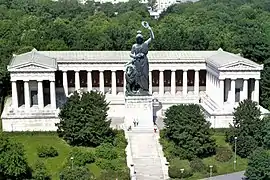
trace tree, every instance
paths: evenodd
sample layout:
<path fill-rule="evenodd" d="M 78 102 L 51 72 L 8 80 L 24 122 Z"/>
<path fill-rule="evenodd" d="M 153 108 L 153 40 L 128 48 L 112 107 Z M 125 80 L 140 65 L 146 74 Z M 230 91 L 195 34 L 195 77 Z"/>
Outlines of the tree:
<path fill-rule="evenodd" d="M 23 145 L 19 143 L 15 142 L 14 142 L 6 137 L 3 136 L 5 135 L 0 134 L 0 176 L 4 177 L 4 179 L 26 179 L 30 177 L 31 176 L 31 172 L 30 168 L 27 163 L 25 156 Z"/>
<path fill-rule="evenodd" d="M 261 79 L 261 94 L 260 98 L 262 106 L 263 106 L 267 109 L 270 109 L 270 77 L 269 79 L 270 75 L 270 59 L 269 59 L 264 62 L 264 68 L 261 75 L 262 76 Z"/>
<path fill-rule="evenodd" d="M 79 167 L 77 166 L 73 168 L 68 167 L 63 170 L 60 174 L 60 180 L 90 180 L 94 179 L 94 178 L 93 174 L 90 173 L 88 168 L 86 167 Z"/>
<path fill-rule="evenodd" d="M 246 176 L 250 179 L 248 180 L 269 180 L 270 178 L 270 157 L 269 152 L 266 151 L 268 150 L 262 150 L 264 149 L 260 148 L 256 150 L 255 150 L 250 157 L 248 162 L 248 166 L 246 170 L 245 175 Z"/>
<path fill-rule="evenodd" d="M 240 102 L 238 107 L 236 108 L 235 109 L 233 114 L 234 116 L 233 125 L 229 127 L 231 128 L 227 134 L 227 138 L 228 140 L 231 144 L 234 149 L 234 137 L 237 137 L 237 150 L 238 148 L 237 154 L 241 157 L 246 157 L 251 154 L 254 149 L 259 146 L 263 146 L 263 139 L 261 134 L 261 130 L 263 125 L 263 121 L 260 118 L 261 114 L 260 110 L 257 106 L 257 103 L 251 100 L 247 99 L 241 102 Z"/>
<path fill-rule="evenodd" d="M 37 161 L 35 165 L 34 166 L 34 171 L 32 177 L 33 180 L 50 180 L 51 178 L 51 176 L 49 175 L 45 165 L 42 161 Z"/>
<path fill-rule="evenodd" d="M 181 104 L 179 105 L 175 105 L 169 108 L 165 113 L 166 118 L 164 119 L 165 127 L 165 136 L 168 140 L 173 141 L 178 148 L 179 154 L 181 154 L 182 158 L 186 158 L 190 159 L 195 156 L 202 157 L 207 157 L 214 154 L 216 145 L 215 146 L 215 141 L 211 138 L 210 127 L 210 123 L 205 120 L 203 113 L 198 105 L 192 104 L 189 105 Z"/>
<path fill-rule="evenodd" d="M 151 8 L 152 11 L 156 11 L 157 9 L 157 5 L 158 5 L 156 0 L 148 0 L 148 7 L 152 7 Z"/>
<path fill-rule="evenodd" d="M 105 142 L 112 142 L 114 135 L 113 131 L 110 127 L 110 122 L 107 118 L 108 104 L 105 99 L 105 95 L 98 92 L 91 91 L 80 94 L 76 92 L 67 100 L 66 104 L 62 107 L 59 115 L 60 119 L 60 123 L 56 124 L 58 128 L 57 131 L 58 135 L 68 142 L 70 145 L 83 146 L 91 146 L 95 147 Z"/>

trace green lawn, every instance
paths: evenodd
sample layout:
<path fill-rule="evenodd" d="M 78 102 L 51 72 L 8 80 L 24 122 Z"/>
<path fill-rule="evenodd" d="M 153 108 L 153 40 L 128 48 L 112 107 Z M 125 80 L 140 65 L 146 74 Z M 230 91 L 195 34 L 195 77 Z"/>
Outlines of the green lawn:
<path fill-rule="evenodd" d="M 203 159 L 203 162 L 207 165 L 216 165 L 217 167 L 217 173 L 213 173 L 214 177 L 216 175 L 226 174 L 245 170 L 247 166 L 247 159 L 241 158 L 238 155 L 237 158 L 236 170 L 234 172 L 234 166 L 233 168 L 234 162 L 234 157 L 227 162 L 221 163 L 223 162 L 216 161 L 214 156 L 211 157 Z M 215 139 L 218 146 L 219 147 L 229 147 L 229 144 L 225 142 L 225 135 L 220 133 L 213 136 Z M 205 178 L 209 176 L 209 174 L 196 173 L 191 177 L 187 179 L 194 180 L 196 180 L 200 178 Z"/>
<path fill-rule="evenodd" d="M 52 158 L 42 158 L 49 172 L 52 176 L 52 179 L 55 180 L 59 179 L 59 172 L 63 166 L 67 158 L 70 151 L 71 151 L 71 147 L 64 141 L 61 139 L 55 134 L 55 135 L 51 133 L 45 134 L 47 133 L 42 133 L 33 135 L 25 133 L 13 133 L 8 134 L 8 136 L 13 139 L 23 144 L 26 152 L 26 156 L 30 166 L 31 166 L 39 159 L 37 155 L 37 148 L 41 145 L 49 145 L 53 146 L 58 150 L 59 156 Z M 100 173 L 101 169 L 94 164 L 93 164 L 88 165 L 88 166 L 91 172 L 95 174 L 97 177 Z"/>

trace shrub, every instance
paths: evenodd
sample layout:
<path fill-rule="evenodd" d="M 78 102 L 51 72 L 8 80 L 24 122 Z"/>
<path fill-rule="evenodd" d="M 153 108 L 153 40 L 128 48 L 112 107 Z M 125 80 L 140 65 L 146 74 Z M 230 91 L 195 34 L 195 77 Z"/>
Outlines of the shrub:
<path fill-rule="evenodd" d="M 112 144 L 108 143 L 105 143 L 97 147 L 95 153 L 96 157 L 109 160 L 116 159 L 118 157 L 118 153 L 116 149 Z"/>
<path fill-rule="evenodd" d="M 197 158 L 190 161 L 190 166 L 193 172 L 202 172 L 206 171 L 207 166 L 206 168 L 206 166 L 201 159 Z"/>
<path fill-rule="evenodd" d="M 115 131 L 115 133 L 116 135 L 113 142 L 113 145 L 117 147 L 118 148 L 125 149 L 128 143 L 125 137 L 124 131 L 122 130 L 119 130 Z"/>
<path fill-rule="evenodd" d="M 84 167 L 75 167 L 73 168 L 65 168 L 60 174 L 60 180 L 90 180 L 94 179 L 93 173 L 92 175 L 89 171 L 88 168 Z"/>
<path fill-rule="evenodd" d="M 187 178 L 193 175 L 193 174 L 189 165 L 189 162 L 186 160 L 181 160 L 177 158 L 176 158 L 172 160 L 171 160 L 169 168 L 169 174 L 170 178 Z M 184 169 L 183 174 L 181 170 L 181 169 Z"/>
<path fill-rule="evenodd" d="M 57 152 L 56 148 L 55 148 L 52 146 L 42 145 L 43 146 L 39 146 L 37 149 L 37 151 L 38 157 L 45 158 L 50 157 L 54 157 L 58 156 L 58 152 Z"/>
<path fill-rule="evenodd" d="M 124 169 L 126 170 L 116 171 L 110 170 L 106 170 L 102 171 L 100 175 L 97 180 L 110 180 L 114 179 L 121 180 L 130 180 L 130 173 L 128 168 Z"/>
<path fill-rule="evenodd" d="M 118 158 L 118 159 L 109 160 L 105 159 L 100 159 L 102 158 L 96 160 L 96 165 L 100 167 L 101 169 L 106 170 L 112 170 L 117 171 L 122 170 L 124 169 L 126 164 L 124 160 Z"/>
<path fill-rule="evenodd" d="M 223 148 L 218 148 L 217 151 L 215 158 L 217 161 L 222 162 L 226 162 L 230 160 L 232 158 L 233 154 L 231 150 L 225 147 L 221 147 Z"/>
<path fill-rule="evenodd" d="M 32 176 L 32 180 L 49 180 L 51 179 L 50 175 L 49 175 L 44 163 L 41 161 L 37 161 L 34 166 L 34 170 Z"/>
<path fill-rule="evenodd" d="M 84 165 L 89 164 L 95 162 L 95 158 L 93 152 L 89 151 L 89 150 L 77 147 L 73 148 L 69 156 L 69 161 L 72 156 L 73 158 L 73 164 L 77 166 L 86 166 Z"/>

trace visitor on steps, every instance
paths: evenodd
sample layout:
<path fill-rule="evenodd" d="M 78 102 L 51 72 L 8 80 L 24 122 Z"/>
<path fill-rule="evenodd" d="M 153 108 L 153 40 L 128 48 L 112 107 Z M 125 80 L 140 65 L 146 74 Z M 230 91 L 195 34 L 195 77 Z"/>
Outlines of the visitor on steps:
<path fill-rule="evenodd" d="M 136 126 L 138 126 L 139 122 L 137 117 L 136 122 Z"/>
<path fill-rule="evenodd" d="M 154 133 L 158 132 L 157 131 L 157 126 L 154 126 Z"/>
<path fill-rule="evenodd" d="M 137 125 L 135 118 L 133 121 L 134 127 L 136 127 L 136 123 Z"/>

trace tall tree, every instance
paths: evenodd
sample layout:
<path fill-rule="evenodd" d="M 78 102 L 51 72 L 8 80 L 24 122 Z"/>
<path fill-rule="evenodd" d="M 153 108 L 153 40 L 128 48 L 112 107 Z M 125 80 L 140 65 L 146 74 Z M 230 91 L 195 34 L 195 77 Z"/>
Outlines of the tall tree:
<path fill-rule="evenodd" d="M 259 148 L 251 155 L 248 161 L 248 166 L 245 173 L 249 180 L 269 180 L 270 178 L 270 155 L 268 151 L 263 149 Z"/>
<path fill-rule="evenodd" d="M 270 109 L 270 77 L 269 79 L 270 75 L 270 58 L 264 62 L 264 68 L 261 75 L 262 76 L 261 79 L 261 94 L 260 99 L 261 103 L 265 108 Z"/>
<path fill-rule="evenodd" d="M 67 101 L 61 109 L 59 116 L 60 118 L 60 123 L 56 124 L 58 128 L 56 133 L 70 144 L 76 146 L 91 146 L 95 147 L 105 142 L 113 140 L 114 136 L 112 129 L 110 127 L 110 122 L 107 118 L 108 104 L 105 99 L 105 95 L 101 93 L 92 91 L 79 94 L 78 92 L 74 92 L 74 93 Z"/>
<path fill-rule="evenodd" d="M 195 156 L 202 157 L 206 157 L 211 155 L 215 153 L 215 149 L 216 145 L 214 140 L 211 138 L 210 127 L 210 123 L 205 120 L 203 113 L 198 105 L 193 104 L 189 105 L 181 104 L 179 105 L 175 105 L 169 108 L 165 113 L 166 118 L 164 119 L 165 127 L 165 135 L 167 139 L 173 141 L 182 153 L 182 158 L 184 154 L 185 158 L 192 158 Z"/>

